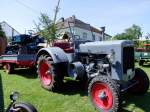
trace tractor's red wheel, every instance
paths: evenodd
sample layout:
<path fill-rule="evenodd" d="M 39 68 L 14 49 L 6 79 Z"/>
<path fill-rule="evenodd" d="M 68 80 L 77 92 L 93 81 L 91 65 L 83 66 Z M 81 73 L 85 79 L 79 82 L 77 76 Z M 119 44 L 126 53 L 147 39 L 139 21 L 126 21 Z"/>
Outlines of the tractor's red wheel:
<path fill-rule="evenodd" d="M 92 98 L 94 103 L 100 107 L 101 108 L 105 110 L 107 110 L 111 108 L 113 103 L 113 99 L 111 90 L 110 90 L 106 84 L 102 83 L 97 82 L 99 83 L 94 83 L 91 91 Z"/>
<path fill-rule="evenodd" d="M 60 85 L 61 84 L 62 84 L 64 76 L 62 74 L 60 70 L 61 70 L 61 68 L 58 64 L 58 67 L 57 64 L 53 64 L 53 62 L 50 56 L 46 55 L 44 56 L 39 57 L 38 61 L 37 65 L 38 63 L 37 69 L 38 67 L 38 72 L 37 70 L 40 79 L 41 85 L 41 86 L 47 90 L 52 90 L 57 89 Z"/>
<path fill-rule="evenodd" d="M 43 60 L 40 64 L 39 69 L 40 78 L 43 84 L 46 86 L 50 85 L 52 82 L 53 81 L 52 72 L 50 71 L 52 68 L 51 64 L 50 63 L 49 64 L 47 60 Z"/>
<path fill-rule="evenodd" d="M 98 76 L 93 79 L 92 80 L 89 86 L 89 92 L 88 90 L 90 98 L 93 104 L 96 108 L 97 109 L 100 111 L 108 112 L 111 111 L 115 112 L 118 111 L 119 107 L 119 94 L 115 84 L 112 80 L 105 76 Z"/>
<path fill-rule="evenodd" d="M 8 63 L 7 62 L 4 66 L 4 68 L 7 74 L 11 74 L 13 72 L 14 68 L 14 66 L 12 64 Z"/>

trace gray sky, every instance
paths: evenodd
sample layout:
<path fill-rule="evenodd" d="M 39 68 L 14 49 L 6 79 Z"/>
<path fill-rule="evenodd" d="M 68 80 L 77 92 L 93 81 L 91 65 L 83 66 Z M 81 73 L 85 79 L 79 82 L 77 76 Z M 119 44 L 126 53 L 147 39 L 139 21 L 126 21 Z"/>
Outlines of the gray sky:
<path fill-rule="evenodd" d="M 60 11 L 58 15 L 58 18 L 63 17 L 67 18 L 75 14 L 77 18 L 82 20 L 92 25 L 97 27 L 106 26 L 106 32 L 111 35 L 112 35 L 123 32 L 123 30 L 129 27 L 133 24 L 136 24 L 142 27 L 144 34 L 150 32 L 150 4 L 150 0 L 61 0 L 60 7 Z M 33 20 L 37 22 L 41 12 L 46 13 L 50 16 L 53 17 L 54 13 L 54 9 L 56 5 L 57 1 L 58 0 L 1 0 L 0 5 L 0 21 L 5 21 L 9 23 L 11 25 L 17 30 L 22 33 L 24 33 L 26 28 L 26 30 L 29 30 L 35 28 L 35 26 L 33 22 Z"/>

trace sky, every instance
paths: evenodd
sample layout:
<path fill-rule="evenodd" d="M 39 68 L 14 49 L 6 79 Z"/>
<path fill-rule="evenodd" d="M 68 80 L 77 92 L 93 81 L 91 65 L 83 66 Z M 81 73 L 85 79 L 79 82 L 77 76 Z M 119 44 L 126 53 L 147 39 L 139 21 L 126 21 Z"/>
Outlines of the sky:
<path fill-rule="evenodd" d="M 126 28 L 131 27 L 133 23 L 134 24 L 139 25 L 142 29 L 144 35 L 148 33 L 149 32 L 150 34 L 150 0 L 61 0 L 60 5 L 60 10 L 58 14 L 58 19 L 62 17 L 67 18 L 73 15 L 77 18 L 98 28 L 104 26 L 106 27 L 106 33 L 107 33 L 113 36 L 114 35 L 118 33 L 122 33 Z M 34 21 L 38 23 L 39 19 L 40 13 L 47 13 L 52 19 L 54 15 L 54 10 L 57 3 L 57 0 L 0 0 L 0 22 L 5 21 L 21 33 L 25 33 L 25 30 L 33 30 L 35 27 Z"/>

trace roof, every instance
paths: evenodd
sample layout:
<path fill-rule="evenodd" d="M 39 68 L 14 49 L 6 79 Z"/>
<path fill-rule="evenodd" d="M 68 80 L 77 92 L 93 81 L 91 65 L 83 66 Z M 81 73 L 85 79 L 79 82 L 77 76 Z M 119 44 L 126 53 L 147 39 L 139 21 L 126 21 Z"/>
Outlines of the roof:
<path fill-rule="evenodd" d="M 70 17 L 61 22 L 57 23 L 57 28 L 60 29 L 68 28 L 70 26 L 74 26 L 84 29 L 89 30 L 93 32 L 100 33 L 101 34 L 102 32 L 103 31 L 99 29 L 94 27 L 89 24 L 82 21 L 76 18 L 74 17 L 76 16 L 71 16 L 73 17 Z"/>
<path fill-rule="evenodd" d="M 9 38 L 10 38 L 15 35 L 17 35 L 21 34 L 6 22 L 4 21 L 2 22 L 0 22 L 0 26 L 1 25 L 3 30 L 5 33 L 8 39 Z"/>

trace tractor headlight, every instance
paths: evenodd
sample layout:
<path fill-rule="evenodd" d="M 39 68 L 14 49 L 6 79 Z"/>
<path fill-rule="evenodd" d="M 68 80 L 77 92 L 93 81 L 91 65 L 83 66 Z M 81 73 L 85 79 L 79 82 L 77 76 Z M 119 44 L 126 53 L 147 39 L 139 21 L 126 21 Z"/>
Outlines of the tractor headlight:
<path fill-rule="evenodd" d="M 113 63 L 115 60 L 115 54 L 114 50 L 111 50 L 111 53 L 107 55 L 107 59 L 108 58 L 110 63 Z"/>
<path fill-rule="evenodd" d="M 19 93 L 17 92 L 13 92 L 10 94 L 10 98 L 12 101 L 16 101 L 18 99 L 19 95 Z"/>

